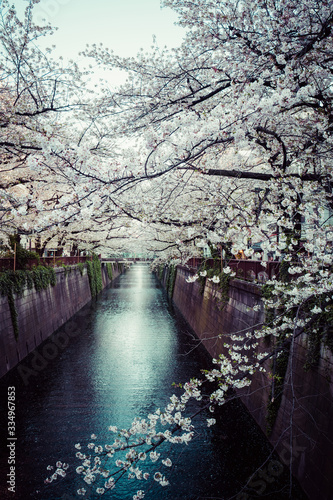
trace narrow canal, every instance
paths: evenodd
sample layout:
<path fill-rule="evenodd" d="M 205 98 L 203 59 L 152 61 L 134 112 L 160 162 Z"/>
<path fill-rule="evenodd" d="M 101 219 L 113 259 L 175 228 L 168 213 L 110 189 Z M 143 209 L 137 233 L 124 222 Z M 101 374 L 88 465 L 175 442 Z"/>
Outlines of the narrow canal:
<path fill-rule="evenodd" d="M 189 328 L 173 309 L 155 277 L 145 264 L 136 264 L 76 315 L 54 336 L 41 346 L 22 363 L 20 371 L 16 368 L 0 381 L 2 409 L 1 413 L 2 443 L 0 462 L 0 498 L 19 500 L 35 499 L 48 500 L 82 498 L 75 493 L 83 485 L 74 469 L 81 463 L 75 458 L 75 443 L 89 444 L 91 434 L 97 434 L 99 444 L 105 444 L 111 439 L 108 428 L 111 424 L 126 429 L 136 417 L 145 417 L 157 408 L 164 408 L 175 391 L 172 382 L 184 382 L 192 377 L 200 375 L 200 369 L 209 366 L 209 358 L 200 346 L 193 350 L 196 342 Z M 217 426 L 207 427 L 206 418 L 212 414 L 203 414 L 197 419 L 195 437 L 188 446 L 177 447 L 168 453 L 174 463 L 171 468 L 164 467 L 163 473 L 169 478 L 170 486 L 161 487 L 156 481 L 144 498 L 151 500 L 183 500 L 268 498 L 272 500 L 288 499 L 288 472 L 271 452 L 265 439 L 241 404 L 236 400 L 220 409 Z M 6 444 L 7 412 L 6 408 L 8 387 L 15 387 L 16 401 L 15 493 L 8 491 L 9 450 Z M 137 490 L 145 489 L 144 480 L 138 481 L 125 479 L 121 486 L 105 494 L 105 498 L 124 500 L 131 499 Z M 58 459 L 70 463 L 67 477 L 49 485 L 43 483 L 49 474 L 46 468 L 49 464 L 54 465 Z M 265 477 L 258 472 L 252 479 L 252 488 L 246 492 L 240 491 L 264 461 Z M 292 493 L 292 498 L 301 500 L 305 498 L 296 487 Z M 102 498 L 94 491 L 88 499 Z M 47 361 L 39 355 L 48 352 L 50 357 Z"/>

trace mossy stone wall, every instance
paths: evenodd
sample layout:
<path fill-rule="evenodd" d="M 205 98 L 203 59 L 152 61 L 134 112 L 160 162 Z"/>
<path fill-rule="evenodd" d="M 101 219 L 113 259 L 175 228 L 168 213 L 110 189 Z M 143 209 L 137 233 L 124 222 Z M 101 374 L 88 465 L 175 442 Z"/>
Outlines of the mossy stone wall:
<path fill-rule="evenodd" d="M 17 316 L 17 324 L 14 329 L 8 296 L 0 295 L 0 378 L 13 368 L 46 339 L 92 299 L 88 275 L 86 265 L 83 269 L 77 266 L 55 268 L 56 278 L 56 284 L 45 289 L 38 290 L 34 287 L 30 289 L 26 287 L 21 294 L 13 294 Z M 111 281 L 108 276 L 106 265 L 102 264 L 101 271 L 102 287 L 107 286 Z M 112 275 L 114 280 L 122 271 L 122 267 L 112 263 Z"/>
<path fill-rule="evenodd" d="M 267 373 L 257 372 L 250 387 L 239 391 L 239 396 L 278 452 L 282 463 L 291 468 L 294 475 L 297 479 L 310 500 L 331 500 L 333 496 L 332 472 L 333 468 L 333 356 L 331 350 L 322 343 L 318 361 L 311 369 L 305 370 L 311 341 L 305 333 L 297 338 L 289 357 L 284 380 L 284 387 L 280 404 L 270 434 L 267 433 L 268 403 L 272 386 L 271 371 L 271 359 L 265 363 Z M 219 292 L 218 287 L 207 281 L 201 294 L 199 282 L 187 283 L 186 279 L 194 273 L 186 267 L 178 266 L 173 296 L 174 303 L 197 335 L 213 358 L 224 351 L 223 343 L 230 342 L 230 334 L 241 331 L 245 333 L 263 320 L 264 310 L 263 306 L 258 312 L 253 311 L 253 306 L 261 303 L 260 286 L 236 279 L 230 282 L 228 300 L 223 308 L 219 308 Z M 262 352 L 268 351 L 263 338 L 259 347 Z"/>

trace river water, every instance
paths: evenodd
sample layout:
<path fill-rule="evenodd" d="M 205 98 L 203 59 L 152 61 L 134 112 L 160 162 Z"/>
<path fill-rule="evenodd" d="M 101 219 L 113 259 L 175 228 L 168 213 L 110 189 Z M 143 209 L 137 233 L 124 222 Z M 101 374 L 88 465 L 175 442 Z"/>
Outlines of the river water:
<path fill-rule="evenodd" d="M 108 425 L 127 428 L 135 417 L 145 417 L 157 408 L 164 408 L 175 390 L 171 383 L 183 382 L 201 374 L 199 369 L 211 366 L 208 354 L 198 344 L 189 327 L 174 309 L 155 277 L 145 264 L 136 264 L 76 315 L 61 329 L 0 381 L 2 444 L 0 460 L 0 498 L 18 500 L 48 500 L 81 498 L 75 491 L 83 485 L 74 470 L 80 463 L 75 457 L 74 443 L 88 444 L 92 433 L 97 435 L 96 443 L 103 444 L 111 441 Z M 228 499 L 247 500 L 266 497 L 272 500 L 288 499 L 288 473 L 271 450 L 263 435 L 241 403 L 235 399 L 219 411 L 216 426 L 207 427 L 206 418 L 213 416 L 208 412 L 197 418 L 195 439 L 187 446 L 181 445 L 167 452 L 173 463 L 172 469 L 158 464 L 171 483 L 163 488 L 156 482 L 147 490 L 145 500 L 181 500 Z M 7 400 L 8 388 L 15 388 L 15 412 L 16 440 L 12 452 L 8 446 L 7 419 Z M 146 481 L 124 480 L 123 484 L 101 498 L 131 499 L 137 490 L 145 489 Z M 44 484 L 44 480 L 49 474 L 45 467 L 55 464 L 58 459 L 70 463 L 67 477 L 49 485 Z M 10 459 L 15 460 L 15 493 L 9 490 Z M 252 480 L 252 489 L 241 490 L 262 463 L 262 473 L 258 471 Z M 301 500 L 306 497 L 294 486 L 292 498 Z M 93 499 L 102 497 L 94 491 L 85 498 Z M 153 464 L 152 473 L 157 465 Z"/>

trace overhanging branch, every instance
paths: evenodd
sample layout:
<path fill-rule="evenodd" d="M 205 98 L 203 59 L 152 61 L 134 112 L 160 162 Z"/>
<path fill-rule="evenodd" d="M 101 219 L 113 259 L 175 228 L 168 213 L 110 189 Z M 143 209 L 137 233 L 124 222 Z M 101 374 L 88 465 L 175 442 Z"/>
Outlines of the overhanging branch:
<path fill-rule="evenodd" d="M 210 169 L 206 171 L 201 171 L 201 173 L 205 175 L 209 175 L 227 177 L 242 179 L 249 179 L 267 181 L 278 178 L 277 176 L 273 174 L 257 172 L 244 171 L 232 170 L 214 169 Z M 317 174 L 308 173 L 302 174 L 291 173 L 284 176 L 289 177 L 298 178 L 304 181 L 318 181 L 322 180 L 326 176 L 322 176 Z"/>

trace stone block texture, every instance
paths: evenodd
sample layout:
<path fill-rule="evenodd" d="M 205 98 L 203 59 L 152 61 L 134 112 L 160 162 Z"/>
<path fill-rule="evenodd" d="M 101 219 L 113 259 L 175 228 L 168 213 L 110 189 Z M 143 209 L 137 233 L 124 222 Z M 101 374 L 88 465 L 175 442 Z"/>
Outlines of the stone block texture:
<path fill-rule="evenodd" d="M 239 392 L 240 397 L 279 454 L 282 462 L 292 470 L 309 499 L 333 500 L 333 357 L 331 352 L 323 346 L 318 365 L 306 371 L 304 367 L 307 359 L 308 339 L 305 334 L 294 339 L 286 375 L 282 400 L 272 432 L 268 436 L 266 417 L 272 381 L 270 375 L 272 364 L 270 360 L 265 363 L 266 373 L 256 372 L 250 387 Z M 230 343 L 230 335 L 236 332 L 240 334 L 260 327 L 264 318 L 263 306 L 257 313 L 252 309 L 255 304 L 261 305 L 260 286 L 236 279 L 230 282 L 228 300 L 221 304 L 221 296 L 218 287 L 207 281 L 202 294 L 200 290 L 200 282 L 187 283 L 186 279 L 193 274 L 192 270 L 178 265 L 173 298 L 175 304 L 213 358 L 217 358 L 219 354 L 225 351 L 224 343 Z M 266 341 L 261 339 L 260 350 L 267 351 Z"/>
<path fill-rule="evenodd" d="M 77 266 L 72 266 L 70 273 L 63 268 L 56 268 L 56 285 L 37 292 L 34 288 L 30 290 L 25 290 L 21 296 L 15 296 L 15 304 L 18 316 L 19 335 L 17 339 L 15 339 L 10 311 L 7 296 L 0 296 L 0 378 L 13 368 L 38 346 L 67 321 L 86 304 L 91 300 L 91 295 L 87 270 L 84 268 L 82 276 Z M 102 264 L 102 272 L 103 288 L 111 282 L 108 277 L 106 265 Z M 117 264 L 113 264 L 113 278 L 118 277 L 121 271 Z"/>

